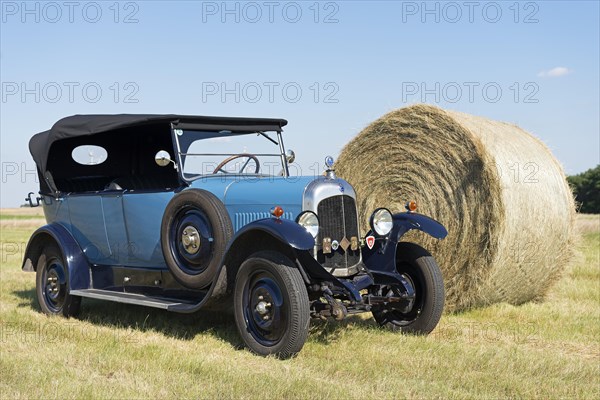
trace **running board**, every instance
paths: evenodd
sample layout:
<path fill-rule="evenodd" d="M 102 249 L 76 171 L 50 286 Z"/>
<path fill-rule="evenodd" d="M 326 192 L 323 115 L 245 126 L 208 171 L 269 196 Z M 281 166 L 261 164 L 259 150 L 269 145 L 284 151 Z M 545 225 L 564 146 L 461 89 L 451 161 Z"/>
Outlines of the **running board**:
<path fill-rule="evenodd" d="M 196 308 L 202 299 L 197 302 L 191 302 L 178 299 L 159 297 L 155 297 L 134 293 L 118 292 L 109 290 L 93 289 L 84 289 L 80 290 L 71 290 L 70 295 L 89 298 L 112 301 L 114 302 L 152 307 L 177 312 L 189 312 Z"/>

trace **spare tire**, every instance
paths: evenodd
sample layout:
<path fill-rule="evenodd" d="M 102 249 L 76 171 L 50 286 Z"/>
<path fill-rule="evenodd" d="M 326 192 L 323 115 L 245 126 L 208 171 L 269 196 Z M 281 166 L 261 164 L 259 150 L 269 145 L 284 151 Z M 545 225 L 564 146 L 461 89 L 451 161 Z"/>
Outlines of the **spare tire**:
<path fill-rule="evenodd" d="M 211 284 L 225 252 L 227 245 L 233 234 L 232 224 L 228 213 L 223 203 L 213 194 L 204 190 L 196 189 L 190 189 L 175 195 L 166 207 L 161 226 L 161 245 L 166 264 L 176 280 L 187 288 L 202 289 Z"/>

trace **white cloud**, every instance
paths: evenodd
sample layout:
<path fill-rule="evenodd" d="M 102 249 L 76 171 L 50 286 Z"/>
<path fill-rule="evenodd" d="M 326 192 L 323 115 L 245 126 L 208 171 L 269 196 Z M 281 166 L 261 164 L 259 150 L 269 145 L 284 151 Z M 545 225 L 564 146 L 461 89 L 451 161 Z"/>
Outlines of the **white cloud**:
<path fill-rule="evenodd" d="M 544 70 L 538 73 L 538 77 L 547 77 L 552 78 L 564 76 L 569 74 L 573 71 L 566 67 L 556 67 L 549 70 Z"/>

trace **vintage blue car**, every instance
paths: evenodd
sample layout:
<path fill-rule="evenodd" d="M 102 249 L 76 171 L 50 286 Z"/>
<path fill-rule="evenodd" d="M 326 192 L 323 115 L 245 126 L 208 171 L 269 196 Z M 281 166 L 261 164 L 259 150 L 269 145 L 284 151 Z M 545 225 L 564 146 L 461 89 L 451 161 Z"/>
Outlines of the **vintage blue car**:
<path fill-rule="evenodd" d="M 70 317 L 78 313 L 82 297 L 159 308 L 178 313 L 190 313 L 205 309 L 232 310 L 241 339 L 256 354 L 289 357 L 300 351 L 307 339 L 310 318 L 334 318 L 340 320 L 354 313 L 371 312 L 378 323 L 406 333 L 427 334 L 435 328 L 444 308 L 443 276 L 432 255 L 416 244 L 399 241 L 408 230 L 419 229 L 440 240 L 446 236 L 446 229 L 433 219 L 414 212 L 417 204 L 408 201 L 407 212 L 393 214 L 383 206 L 372 211 L 368 233 L 361 237 L 355 192 L 349 183 L 335 176 L 333 159 L 327 156 L 325 173 L 309 177 L 295 175 L 294 152 L 285 149 L 281 131 L 288 121 L 281 119 L 235 118 L 175 115 L 75 115 L 57 121 L 51 129 L 33 136 L 29 146 L 40 176 L 40 196 L 27 196 L 32 206 L 42 205 L 47 222 L 29 238 L 22 270 L 35 271 L 37 296 L 42 312 Z"/>

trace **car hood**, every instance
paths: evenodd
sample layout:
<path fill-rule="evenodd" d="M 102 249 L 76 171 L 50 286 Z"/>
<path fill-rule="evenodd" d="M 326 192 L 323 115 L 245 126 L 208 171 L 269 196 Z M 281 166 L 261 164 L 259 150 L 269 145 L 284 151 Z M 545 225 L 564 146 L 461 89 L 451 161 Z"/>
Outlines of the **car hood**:
<path fill-rule="evenodd" d="M 316 178 L 307 176 L 286 178 L 270 176 L 264 177 L 232 175 L 216 175 L 200 178 L 191 183 L 191 187 L 206 190 L 214 194 L 228 207 L 258 210 L 268 212 L 270 208 L 276 205 L 295 209 L 299 212 L 302 205 L 302 196 L 307 185 Z"/>

